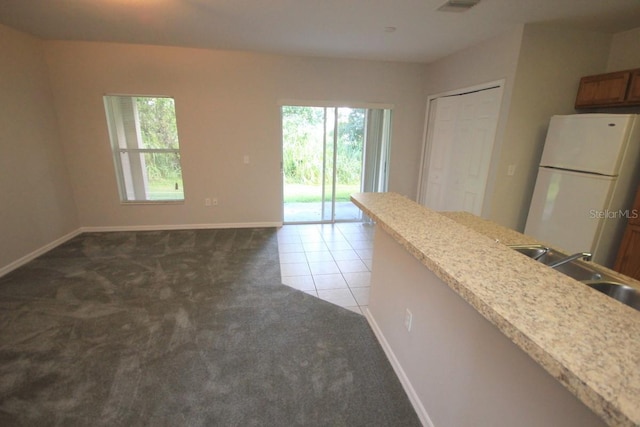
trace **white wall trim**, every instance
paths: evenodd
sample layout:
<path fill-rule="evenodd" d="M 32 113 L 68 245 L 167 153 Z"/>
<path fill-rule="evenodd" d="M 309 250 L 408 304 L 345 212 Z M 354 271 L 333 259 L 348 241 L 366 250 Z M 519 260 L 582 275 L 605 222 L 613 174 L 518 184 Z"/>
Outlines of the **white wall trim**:
<path fill-rule="evenodd" d="M 377 323 L 370 312 L 368 308 L 365 311 L 365 316 L 393 368 L 403 387 L 423 426 L 428 427 L 435 427 L 421 401 L 407 376 L 383 334 Z"/>
<path fill-rule="evenodd" d="M 47 244 L 16 260 L 5 266 L 0 267 L 0 277 L 1 277 L 31 261 L 41 255 L 56 247 L 85 232 L 105 232 L 128 231 L 151 231 L 174 230 L 205 229 L 253 228 L 261 228 L 282 227 L 282 222 L 258 222 L 254 223 L 228 223 L 206 224 L 157 225 L 150 226 L 146 225 L 132 226 L 99 226 L 81 227 Z"/>
<path fill-rule="evenodd" d="M 502 79 L 483 83 L 463 88 L 456 89 L 429 95 L 427 99 L 423 131 L 422 138 L 423 136 L 420 158 L 420 165 L 416 197 L 417 202 L 422 204 L 422 195 L 424 192 L 425 178 L 424 173 L 429 160 L 430 152 L 430 147 L 428 141 L 429 123 L 429 119 L 432 109 L 431 102 L 438 98 L 461 95 L 497 87 L 501 89 L 500 112 L 504 104 L 504 90 L 506 83 L 506 79 Z M 492 172 L 495 167 L 494 162 L 497 148 L 494 139 L 494 144 L 491 163 L 487 185 L 492 176 Z M 498 115 L 498 125 L 500 118 L 500 113 Z M 497 132 L 495 137 L 497 140 Z"/>
<path fill-rule="evenodd" d="M 1 277 L 31 261 L 39 256 L 60 245 L 82 233 L 81 229 L 77 229 L 41 247 L 18 259 L 5 266 L 0 267 L 0 277 Z"/>
<path fill-rule="evenodd" d="M 122 226 L 88 226 L 79 228 L 83 232 L 107 232 L 130 231 L 151 231 L 174 230 L 212 229 L 246 228 L 262 228 L 281 227 L 283 222 L 256 222 L 254 223 L 221 223 L 199 224 L 183 224 L 161 225 L 144 225 Z"/>
<path fill-rule="evenodd" d="M 491 81 L 467 87 L 450 90 L 433 94 L 428 94 L 428 102 L 433 99 L 448 96 L 454 96 L 473 92 L 483 90 L 489 89 L 495 87 L 504 86 L 506 82 L 505 78 L 497 80 Z"/>
<path fill-rule="evenodd" d="M 324 100 L 278 99 L 276 104 L 279 106 L 298 106 L 307 107 L 348 108 L 379 109 L 386 109 L 393 110 L 395 106 L 394 104 L 372 102 L 360 101 L 354 101 L 336 100 L 338 101 Z"/>

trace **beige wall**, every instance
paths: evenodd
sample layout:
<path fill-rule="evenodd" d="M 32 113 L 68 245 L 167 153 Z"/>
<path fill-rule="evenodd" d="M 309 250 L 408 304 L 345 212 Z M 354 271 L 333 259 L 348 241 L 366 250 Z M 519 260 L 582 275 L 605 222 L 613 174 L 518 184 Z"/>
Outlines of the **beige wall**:
<path fill-rule="evenodd" d="M 281 222 L 281 185 L 280 168 L 281 154 L 279 100 L 305 100 L 394 104 L 390 180 L 390 189 L 400 193 L 414 195 L 424 113 L 424 97 L 420 90 L 423 65 L 415 64 L 287 57 L 252 53 L 118 44 L 55 41 L 45 43 L 46 57 L 50 69 L 52 85 L 81 225 L 89 227 L 104 227 L 212 224 L 260 224 Z M 175 97 L 185 189 L 185 203 L 171 206 L 149 205 L 122 205 L 119 201 L 101 96 L 108 93 L 126 94 L 169 95 Z M 218 207 L 204 207 L 205 197 L 216 197 L 220 201 Z M 243 164 L 243 155 L 250 155 L 250 165 Z"/>
<path fill-rule="evenodd" d="M 575 114 L 574 105 L 580 77 L 601 72 L 605 66 L 611 39 L 608 34 L 568 30 L 544 25 L 525 25 L 512 95 L 499 161 L 495 166 L 497 171 L 489 218 L 505 226 L 522 231 L 525 224 L 549 120 L 553 114 Z M 507 176 L 506 171 L 510 164 L 516 165 L 515 176 Z"/>
<path fill-rule="evenodd" d="M 615 34 L 613 37 L 606 71 L 617 71 L 635 68 L 640 68 L 640 26 L 639 28 Z"/>
<path fill-rule="evenodd" d="M 3 150 L 0 187 L 2 246 L 0 250 L 0 268 L 81 227 L 128 227 L 234 224 L 269 224 L 281 221 L 279 102 L 283 100 L 324 101 L 394 104 L 394 117 L 389 189 L 412 197 L 416 196 L 426 96 L 504 79 L 505 87 L 485 205 L 485 216 L 511 228 L 523 228 L 548 118 L 553 114 L 571 112 L 578 76 L 640 66 L 637 44 L 640 28 L 611 36 L 527 25 L 428 65 L 280 56 L 238 52 L 82 42 L 45 42 L 0 25 L 3 80 L 0 89 L 5 101 L 2 106 Z M 175 96 L 182 149 L 186 203 L 170 206 L 148 205 L 123 206 L 119 203 L 101 97 L 108 92 Z M 218 197 L 219 207 L 204 207 L 204 197 Z M 505 176 L 509 164 L 517 164 L 515 177 Z M 252 163 L 244 165 L 243 156 L 249 155 Z"/>
<path fill-rule="evenodd" d="M 429 65 L 425 77 L 427 94 L 433 94 L 463 88 L 486 82 L 505 79 L 505 88 L 501 113 L 499 118 L 494 150 L 483 210 L 483 216 L 516 230 L 523 230 L 548 121 L 552 115 L 575 113 L 573 106 L 579 78 L 584 75 L 601 72 L 606 65 L 611 36 L 605 34 L 568 30 L 550 26 L 536 25 L 526 25 L 515 30 Z M 516 165 L 514 176 L 507 176 L 508 165 Z"/>
<path fill-rule="evenodd" d="M 12 263 L 78 229 L 75 205 L 60 143 L 47 72 L 42 53 L 42 43 L 37 39 L 0 25 L 0 118 L 0 146 L 2 152 L 0 156 L 0 275 Z"/>
<path fill-rule="evenodd" d="M 515 73 L 523 29 L 522 25 L 513 30 L 478 44 L 427 65 L 426 70 L 424 88 L 425 92 L 431 95 L 468 87 L 505 78 L 509 88 L 509 82 L 513 77 Z"/>
<path fill-rule="evenodd" d="M 484 426 L 499 427 L 530 427 L 547 426 L 602 427 L 606 424 L 530 357 L 407 251 L 380 227 L 376 227 L 368 318 L 385 349 L 393 353 L 392 363 L 403 372 L 400 377 L 424 425 L 466 427 Z M 403 323 L 407 308 L 412 314 L 411 330 L 407 331 Z"/>
<path fill-rule="evenodd" d="M 503 80 L 503 98 L 497 126 L 492 158 L 492 164 L 497 164 L 502 147 L 504 131 L 506 126 L 522 39 L 524 27 L 519 25 L 516 29 L 481 43 L 431 64 L 427 67 L 425 91 L 428 95 L 435 95 L 447 92 L 471 87 L 486 83 Z M 491 167 L 489 173 L 487 186 L 483 208 L 483 216 L 487 216 L 491 209 L 491 199 L 495 183 L 497 168 Z"/>

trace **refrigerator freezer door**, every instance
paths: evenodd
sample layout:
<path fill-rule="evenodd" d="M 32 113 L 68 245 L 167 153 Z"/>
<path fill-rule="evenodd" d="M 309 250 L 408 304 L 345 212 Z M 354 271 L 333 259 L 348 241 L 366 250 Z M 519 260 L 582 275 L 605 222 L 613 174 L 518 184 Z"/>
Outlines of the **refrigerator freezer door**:
<path fill-rule="evenodd" d="M 553 116 L 550 122 L 540 166 L 544 166 L 609 175 L 617 175 L 626 146 L 626 142 L 634 119 L 634 115 L 592 114 Z"/>
<path fill-rule="evenodd" d="M 596 258 L 597 247 L 603 223 L 603 216 L 607 214 L 606 210 L 615 178 L 595 175 L 550 169 L 540 167 L 524 233 L 559 249 L 572 253 L 587 251 L 593 252 Z"/>

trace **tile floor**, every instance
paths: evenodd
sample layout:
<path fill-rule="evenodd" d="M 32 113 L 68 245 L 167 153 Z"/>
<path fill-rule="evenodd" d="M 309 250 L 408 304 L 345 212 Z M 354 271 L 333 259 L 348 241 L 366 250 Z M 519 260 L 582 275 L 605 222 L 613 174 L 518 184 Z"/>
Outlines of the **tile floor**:
<path fill-rule="evenodd" d="M 321 224 L 287 225 L 278 230 L 278 242 L 282 283 L 361 314 L 365 313 L 369 297 L 374 226 L 368 223 L 338 223 L 336 224 Z"/>
<path fill-rule="evenodd" d="M 321 202 L 304 202 L 294 203 L 284 202 L 284 220 L 287 222 L 312 222 L 317 221 L 322 218 L 323 206 Z M 335 202 L 334 217 L 340 221 L 361 221 L 363 216 L 361 210 L 351 202 Z M 325 205 L 325 210 L 329 215 L 331 205 L 327 202 Z"/>

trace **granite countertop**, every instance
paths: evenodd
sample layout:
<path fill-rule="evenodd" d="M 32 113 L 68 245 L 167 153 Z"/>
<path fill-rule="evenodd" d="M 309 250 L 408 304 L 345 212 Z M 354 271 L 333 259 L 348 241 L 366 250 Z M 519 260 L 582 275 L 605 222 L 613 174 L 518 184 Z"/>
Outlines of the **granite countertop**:
<path fill-rule="evenodd" d="M 352 201 L 418 260 L 441 279 L 517 345 L 611 426 L 640 426 L 640 313 L 556 271 L 510 249 L 505 245 L 537 243 L 534 239 L 467 213 L 436 213 L 396 193 L 361 193 L 352 195 Z"/>

